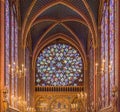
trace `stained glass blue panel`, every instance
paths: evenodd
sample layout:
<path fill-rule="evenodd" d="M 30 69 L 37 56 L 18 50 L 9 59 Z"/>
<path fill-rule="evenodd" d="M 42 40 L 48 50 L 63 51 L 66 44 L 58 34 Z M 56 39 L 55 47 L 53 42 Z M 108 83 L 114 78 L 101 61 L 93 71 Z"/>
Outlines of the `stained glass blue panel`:
<path fill-rule="evenodd" d="M 83 62 L 80 53 L 73 47 L 69 45 L 62 43 L 58 43 L 60 44 L 53 44 L 48 46 L 41 51 L 36 61 L 36 85 L 39 86 L 43 85 L 46 86 L 65 86 L 69 85 L 76 86 L 83 82 L 84 77 L 83 76 Z"/>
<path fill-rule="evenodd" d="M 101 66 L 103 70 L 102 69 L 101 77 L 102 75 L 101 80 L 101 94 L 102 104 L 102 108 L 105 107 L 107 107 L 110 103 L 111 105 L 112 97 L 112 88 L 115 84 L 115 0 L 109 0 L 109 2 L 105 2 L 104 5 L 102 21 L 101 26 L 101 65 L 103 66 Z M 102 62 L 102 60 L 105 60 L 105 62 Z"/>

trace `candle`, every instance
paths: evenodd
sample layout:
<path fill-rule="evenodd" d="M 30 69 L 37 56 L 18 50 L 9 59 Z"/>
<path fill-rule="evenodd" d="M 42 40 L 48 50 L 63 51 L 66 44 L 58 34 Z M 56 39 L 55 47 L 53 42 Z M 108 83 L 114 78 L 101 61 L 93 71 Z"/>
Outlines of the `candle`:
<path fill-rule="evenodd" d="M 17 64 L 16 68 L 16 72 L 18 75 L 19 68 Z"/>
<path fill-rule="evenodd" d="M 14 61 L 13 63 L 14 67 L 16 63 Z"/>
<path fill-rule="evenodd" d="M 22 72 L 24 72 L 24 64 L 22 64 Z"/>

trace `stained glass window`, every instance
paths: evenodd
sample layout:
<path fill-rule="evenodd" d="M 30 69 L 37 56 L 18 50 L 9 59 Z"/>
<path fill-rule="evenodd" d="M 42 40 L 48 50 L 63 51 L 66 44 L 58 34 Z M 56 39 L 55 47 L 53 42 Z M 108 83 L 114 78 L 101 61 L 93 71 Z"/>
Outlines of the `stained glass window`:
<path fill-rule="evenodd" d="M 11 12 L 11 61 L 13 62 L 11 65 L 12 68 L 15 69 L 15 65 L 13 64 L 15 62 L 15 58 L 14 53 L 15 55 L 14 51 L 15 53 L 14 47 L 15 41 L 15 37 L 14 32 L 15 34 L 14 30 L 15 26 L 14 23 L 15 25 L 14 18 L 13 9 Z M 15 76 L 14 71 L 11 71 L 11 79 L 12 77 L 11 84 L 11 89 L 12 87 L 11 92 L 13 96 L 14 94 L 14 88 L 15 90 L 14 85 L 15 85 L 14 82 L 14 74 Z"/>
<path fill-rule="evenodd" d="M 6 77 L 5 75 L 6 79 L 5 81 L 7 88 L 8 86 L 8 92 L 10 91 L 9 88 L 10 82 L 9 71 L 8 66 L 10 62 L 10 55 L 9 51 L 10 47 L 10 42 L 9 44 L 10 40 L 10 33 L 9 35 L 10 31 L 10 26 L 9 28 L 10 24 L 10 15 L 9 4 L 8 0 L 6 0 L 5 9 L 5 25 L 6 23 L 5 28 L 5 38 L 6 36 L 5 40 L 6 44 L 5 45 L 5 50 L 6 48 L 5 52 L 6 56 L 5 58 L 5 62 L 6 68 L 5 66 L 6 70 L 5 69 L 6 73 Z M 8 93 L 8 98 L 9 98 L 9 94 Z"/>
<path fill-rule="evenodd" d="M 112 88 L 115 84 L 115 71 L 114 73 L 115 69 L 114 71 L 115 64 L 115 60 L 114 62 L 115 58 L 115 1 L 114 0 L 110 0 L 110 17 L 109 18 L 110 22 L 110 26 L 109 30 L 110 34 L 109 33 L 110 37 L 110 62 L 109 63 L 113 66 L 110 66 L 109 70 L 110 68 L 110 91 L 111 91 L 112 91 Z M 110 97 L 111 99 L 112 97 L 112 93 L 110 92 Z"/>
<path fill-rule="evenodd" d="M 115 65 L 114 62 L 115 64 L 115 38 L 114 40 L 115 36 L 115 1 L 113 0 L 108 1 L 110 2 L 105 2 L 104 4 L 103 15 L 101 25 L 101 65 L 102 69 L 101 76 L 101 91 L 102 103 L 102 107 L 104 107 L 110 105 L 110 103 L 112 95 L 112 87 L 114 86 L 115 75 L 114 69 Z"/>
<path fill-rule="evenodd" d="M 17 66 L 18 64 L 18 28 L 17 19 L 15 17 L 15 33 L 14 31 L 15 35 L 14 33 L 15 37 L 14 39 L 16 40 L 14 40 L 15 42 L 14 46 L 15 52 L 14 51 L 15 55 L 14 53 L 15 58 L 15 62 Z M 14 93 L 17 98 L 18 92 L 17 93 L 18 88 L 17 90 L 18 87 L 17 83 L 18 81 L 18 79 L 19 78 L 15 77 L 15 86 L 14 84 L 15 89 Z M 17 75 L 16 73 L 15 75 Z"/>
<path fill-rule="evenodd" d="M 41 51 L 36 61 L 36 85 L 39 86 L 39 85 L 42 86 L 50 85 L 53 86 L 65 86 L 70 85 L 77 86 L 81 83 L 82 83 L 84 78 L 83 69 L 83 62 L 80 53 L 73 47 L 67 44 L 61 43 L 57 44 L 53 44 L 48 46 Z"/>
<path fill-rule="evenodd" d="M 108 35 L 109 37 L 108 30 L 108 26 L 109 28 L 108 23 L 108 8 L 106 5 L 105 10 L 105 20 L 104 24 L 105 22 L 104 31 L 105 32 L 104 35 L 105 42 L 104 45 L 104 54 L 105 66 L 104 70 L 105 80 L 105 104 L 107 107 L 108 103 L 108 59 L 109 57 L 108 52 L 109 54 L 108 47 Z"/>
<path fill-rule="evenodd" d="M 103 16 L 101 24 L 101 63 L 102 67 L 101 70 L 103 71 L 105 64 L 104 66 L 105 52 L 105 46 L 104 48 L 105 42 L 105 37 L 104 39 L 105 35 L 104 36 L 105 32 L 104 30 L 105 28 L 105 19 Z M 104 84 L 105 86 L 105 81 L 104 72 L 101 72 L 101 95 L 102 103 L 102 107 L 104 107 L 104 101 L 105 93 L 104 90 L 105 92 Z M 104 6 L 103 15 L 104 15 L 106 7 L 107 6 Z"/>
<path fill-rule="evenodd" d="M 16 67 L 17 64 L 18 66 L 18 28 L 16 15 L 17 15 L 14 11 L 12 5 L 14 4 L 9 4 L 9 1 L 7 0 L 5 2 L 5 64 L 6 68 L 5 66 L 6 76 L 5 74 L 6 78 L 5 76 L 6 80 L 5 81 L 7 88 L 8 86 L 8 97 L 9 101 L 8 99 L 9 102 L 10 100 L 10 98 L 12 99 L 12 98 L 13 95 L 17 97 L 17 80 L 16 75 L 14 71 Z M 12 100 L 11 100 L 12 102 L 11 103 L 12 107 L 14 105 L 13 100 Z M 10 95 L 10 93 L 11 94 L 11 98 Z M 8 66 L 9 65 L 11 66 Z"/>
<path fill-rule="evenodd" d="M 11 66 L 13 69 L 14 71 L 18 65 L 18 27 L 17 20 L 16 16 L 17 18 L 16 14 L 17 15 L 15 10 L 14 9 L 15 5 L 13 4 L 11 8 L 12 8 L 11 13 L 11 41 L 10 39 L 11 48 L 10 53 L 11 51 Z M 11 88 L 11 94 L 15 97 L 17 97 L 17 77 L 15 76 L 17 76 L 16 72 L 15 72 L 11 70 L 11 74 L 10 74 L 12 79 L 11 80 L 11 86 L 12 90 Z M 15 106 L 15 104 L 12 100 L 12 106 Z"/>

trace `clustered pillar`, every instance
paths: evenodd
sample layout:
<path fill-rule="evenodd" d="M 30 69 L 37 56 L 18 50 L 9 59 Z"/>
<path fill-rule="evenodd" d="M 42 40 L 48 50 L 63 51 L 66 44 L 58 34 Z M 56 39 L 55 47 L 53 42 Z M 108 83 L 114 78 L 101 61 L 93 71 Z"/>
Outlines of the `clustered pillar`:
<path fill-rule="evenodd" d="M 3 103 L 3 95 L 4 81 L 4 0 L 0 0 L 0 112 L 4 112 L 6 110 L 3 110 L 3 106 L 4 108 Z"/>

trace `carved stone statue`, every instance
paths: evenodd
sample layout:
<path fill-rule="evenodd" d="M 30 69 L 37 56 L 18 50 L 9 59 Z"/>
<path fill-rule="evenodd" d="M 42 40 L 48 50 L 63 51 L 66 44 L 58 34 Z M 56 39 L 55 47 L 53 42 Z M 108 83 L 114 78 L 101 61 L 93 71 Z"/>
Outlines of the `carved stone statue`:
<path fill-rule="evenodd" d="M 112 112 L 117 112 L 117 87 L 115 85 L 112 89 Z"/>

